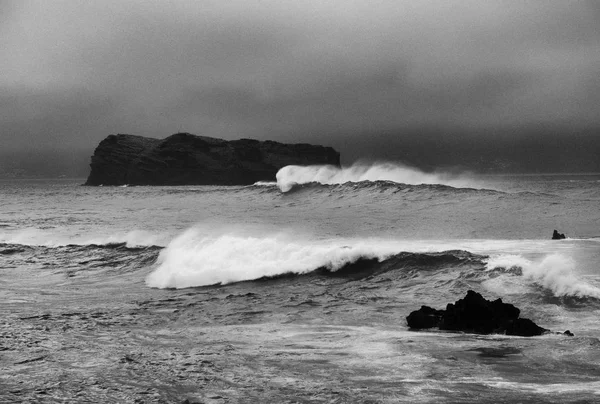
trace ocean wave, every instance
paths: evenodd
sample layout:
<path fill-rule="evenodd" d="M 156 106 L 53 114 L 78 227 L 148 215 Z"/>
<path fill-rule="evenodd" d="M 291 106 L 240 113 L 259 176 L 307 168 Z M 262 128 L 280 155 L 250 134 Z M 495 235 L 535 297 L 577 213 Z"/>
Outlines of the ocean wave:
<path fill-rule="evenodd" d="M 415 272 L 432 271 L 438 270 L 441 268 L 451 268 L 453 271 L 465 265 L 480 265 L 485 257 L 462 250 L 448 250 L 438 252 L 420 253 L 403 251 L 390 256 L 384 259 L 360 257 L 355 261 L 349 263 L 334 271 L 327 268 L 317 268 L 318 273 L 322 275 L 337 277 L 347 277 L 356 278 L 369 277 L 390 271 L 407 270 L 406 275 L 411 275 Z"/>
<path fill-rule="evenodd" d="M 40 249 L 47 250 L 76 251 L 81 252 L 97 250 L 104 250 L 127 251 L 133 252 L 151 250 L 162 250 L 164 247 L 156 245 L 139 245 L 135 246 L 122 242 L 120 243 L 93 244 L 80 244 L 48 245 L 38 245 L 11 243 L 0 243 L 0 255 L 10 255 L 19 253 L 40 251 Z"/>
<path fill-rule="evenodd" d="M 437 172 L 431 173 L 426 173 L 418 169 L 395 163 L 378 163 L 373 165 L 355 164 L 349 167 L 339 168 L 331 165 L 313 166 L 287 166 L 280 169 L 276 175 L 278 185 L 282 192 L 288 192 L 294 185 L 312 183 L 329 184 L 342 184 L 350 182 L 377 181 L 388 181 L 396 183 L 413 185 L 426 184 L 436 184 L 449 186 L 455 188 L 485 188 L 481 182 L 466 174 L 455 175 L 455 174 Z"/>
<path fill-rule="evenodd" d="M 38 276 L 43 277 L 49 272 L 53 275 L 63 275 L 69 278 L 80 276 L 94 276 L 104 280 L 106 276 L 114 276 L 144 270 L 154 264 L 162 247 L 158 246 L 147 246 L 131 247 L 123 243 L 94 244 L 82 245 L 73 244 L 58 246 L 42 246 L 0 243 L 0 258 L 6 262 L 8 267 L 16 267 L 27 268 L 34 271 Z"/>
<path fill-rule="evenodd" d="M 0 233 L 0 243 L 30 246 L 59 247 L 73 245 L 84 246 L 88 245 L 99 246 L 124 245 L 130 248 L 156 246 L 164 246 L 169 236 L 165 234 L 157 234 L 146 231 L 138 230 L 133 230 L 125 233 L 108 235 L 69 235 L 59 234 L 44 230 L 31 228 L 10 232 Z"/>
<path fill-rule="evenodd" d="M 311 182 L 300 184 L 291 184 L 284 194 L 288 195 L 304 191 L 323 191 L 336 194 L 352 192 L 368 191 L 370 195 L 374 192 L 386 192 L 397 193 L 401 192 L 420 193 L 428 194 L 429 197 L 440 196 L 444 194 L 453 195 L 472 193 L 493 195 L 498 194 L 504 194 L 504 192 L 486 189 L 462 188 L 457 188 L 441 184 L 424 184 L 414 185 L 394 182 L 390 181 L 379 180 L 375 181 L 347 182 L 340 184 L 324 184 L 317 182 Z"/>
<path fill-rule="evenodd" d="M 483 258 L 463 251 L 429 252 L 403 252 L 403 246 L 401 242 L 389 240 L 361 239 L 310 240 L 282 233 L 262 236 L 229 233 L 218 235 L 210 235 L 198 228 L 192 228 L 173 240 L 159 255 L 156 268 L 146 279 L 147 286 L 159 288 L 182 288 L 222 284 L 266 278 L 272 278 L 290 274 L 300 275 L 316 272 L 333 276 L 355 275 L 361 273 L 371 274 L 411 266 L 425 267 L 434 265 L 455 264 Z"/>
<path fill-rule="evenodd" d="M 258 181 L 254 183 L 253 186 L 262 187 L 273 187 L 277 186 L 277 182 L 267 181 Z"/>
<path fill-rule="evenodd" d="M 594 298 L 600 300 L 600 288 L 590 284 L 581 279 L 577 274 L 576 267 L 576 263 L 572 258 L 559 253 L 545 255 L 541 260 L 533 261 L 520 255 L 502 255 L 491 257 L 487 260 L 486 266 L 488 270 L 500 270 L 510 272 L 513 276 L 517 276 L 534 283 L 552 292 L 555 296 L 560 297 Z"/>

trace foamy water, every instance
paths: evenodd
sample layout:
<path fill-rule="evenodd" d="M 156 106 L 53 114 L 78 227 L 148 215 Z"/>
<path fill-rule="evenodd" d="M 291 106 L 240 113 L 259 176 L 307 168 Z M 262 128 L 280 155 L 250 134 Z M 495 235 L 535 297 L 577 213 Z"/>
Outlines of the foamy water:
<path fill-rule="evenodd" d="M 535 261 L 531 260 L 519 255 L 502 255 L 492 258 L 487 261 L 487 269 L 494 269 L 500 268 L 509 269 L 517 269 L 521 271 L 523 280 L 533 282 L 541 286 L 550 290 L 554 295 L 559 296 L 591 297 L 600 299 L 600 287 L 592 285 L 583 280 L 577 270 L 577 265 L 574 259 L 563 254 L 554 253 L 546 255 Z"/>
<path fill-rule="evenodd" d="M 5 181 L 0 189 L 0 258 L 1 308 L 10 347 L 4 354 L 46 392 L 55 386 L 78 387 L 83 367 L 101 380 L 84 390 L 87 401 L 111 401 L 109 385 L 127 389 L 127 380 L 138 390 L 156 388 L 155 377 L 169 381 L 170 401 L 179 402 L 180 380 L 193 380 L 195 386 L 232 375 L 239 381 L 241 368 L 252 362 L 251 375 L 275 384 L 273 373 L 283 372 L 288 381 L 325 371 L 340 392 L 353 392 L 363 381 L 371 386 L 360 394 L 377 392 L 379 399 L 400 396 L 412 401 L 453 402 L 464 400 L 491 403 L 503 400 L 522 402 L 593 402 L 600 333 L 596 315 L 600 309 L 600 193 L 595 176 L 489 177 L 423 172 L 398 165 L 374 165 L 335 169 L 325 167 L 287 168 L 280 172 L 277 184 L 270 182 L 241 187 L 82 187 L 75 181 Z M 530 339 L 498 335 L 486 336 L 408 331 L 404 317 L 424 304 L 439 309 L 463 296 L 470 289 L 518 306 L 523 316 L 554 332 L 569 329 L 577 336 L 551 335 Z M 56 369 L 74 374 L 65 385 L 55 382 Z M 198 351 L 194 361 L 181 355 L 181 346 Z M 567 240 L 549 240 L 554 228 L 567 234 Z M 281 368 L 264 369 L 265 364 L 290 364 L 293 374 Z M 172 373 L 184 364 L 191 370 L 181 379 Z M 10 392 L 0 392 L 0 401 L 22 388 L 11 385 Z M 18 345 L 33 332 L 32 346 Z M 347 374 L 361 375 L 360 382 L 347 378 Z"/>
<path fill-rule="evenodd" d="M 123 243 L 130 247 L 150 246 L 157 245 L 157 246 L 166 245 L 172 236 L 166 233 L 155 233 L 144 230 L 134 230 L 117 234 L 98 234 L 94 235 L 86 234 L 79 234 L 75 235 L 71 234 L 48 230 L 44 230 L 33 228 L 28 228 L 11 232 L 0 232 L 0 243 L 9 244 L 18 244 L 34 246 L 57 247 L 71 245 L 93 245 L 118 244 Z"/>
<path fill-rule="evenodd" d="M 396 163 L 357 164 L 347 167 L 339 168 L 331 165 L 313 166 L 286 166 L 277 173 L 277 184 L 283 192 L 289 191 L 293 185 L 311 183 L 330 184 L 342 184 L 348 182 L 377 181 L 390 181 L 398 183 L 415 185 L 422 184 L 438 184 L 461 188 L 484 188 L 484 183 L 475 179 L 473 175 L 464 174 L 454 174 L 442 172 L 427 173 L 415 168 Z"/>

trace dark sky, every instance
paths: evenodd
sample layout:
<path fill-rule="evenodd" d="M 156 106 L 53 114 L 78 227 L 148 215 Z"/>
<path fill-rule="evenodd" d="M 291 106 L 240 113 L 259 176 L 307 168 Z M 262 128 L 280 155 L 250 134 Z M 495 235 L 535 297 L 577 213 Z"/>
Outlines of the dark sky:
<path fill-rule="evenodd" d="M 86 1 L 0 1 L 0 172 L 33 158 L 51 165 L 70 160 L 83 167 L 98 142 L 110 133 L 129 133 L 161 138 L 180 131 L 230 139 L 245 137 L 293 142 L 313 142 L 335 146 L 347 164 L 358 158 L 400 160 L 423 167 L 457 167 L 535 171 L 600 171 L 600 1 L 539 0 L 529 1 L 276 0 Z"/>

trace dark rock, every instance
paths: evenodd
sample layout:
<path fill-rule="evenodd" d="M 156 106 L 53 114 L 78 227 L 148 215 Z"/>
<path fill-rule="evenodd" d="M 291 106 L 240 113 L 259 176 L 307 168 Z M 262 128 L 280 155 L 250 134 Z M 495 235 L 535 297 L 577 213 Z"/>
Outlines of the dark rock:
<path fill-rule="evenodd" d="M 552 238 L 553 240 L 564 239 L 566 238 L 565 234 L 560 233 L 556 230 L 554 230 L 553 233 Z"/>
<path fill-rule="evenodd" d="M 418 310 L 413 312 L 406 318 L 409 327 L 413 329 L 424 329 L 437 327 L 441 330 L 457 331 L 481 334 L 488 334 L 497 333 L 511 335 L 528 336 L 541 335 L 549 330 L 537 326 L 532 320 L 519 318 L 520 310 L 511 304 L 503 303 L 501 299 L 493 301 L 487 300 L 479 293 L 469 290 L 464 298 L 457 301 L 453 304 L 448 304 L 445 310 L 436 310 L 424 305 Z"/>
<path fill-rule="evenodd" d="M 243 139 L 231 141 L 183 133 L 178 133 L 161 140 L 122 134 L 109 136 L 100 143 L 92 156 L 91 170 L 85 185 L 250 185 L 258 181 L 274 181 L 277 171 L 287 165 L 340 165 L 340 154 L 332 148 L 305 144 L 285 144 L 272 141 L 261 141 L 249 139 Z"/>
<path fill-rule="evenodd" d="M 523 318 L 518 318 L 507 324 L 506 335 L 525 336 L 532 336 L 541 335 L 549 330 L 540 327 L 531 320 Z"/>
<path fill-rule="evenodd" d="M 517 319 L 521 311 L 511 304 L 503 303 L 500 298 L 492 302 L 485 299 L 479 293 L 469 290 L 464 298 L 459 300 L 453 304 L 448 304 L 439 329 L 471 332 L 485 334 L 493 333 L 500 329 L 505 329 L 510 322 Z"/>
<path fill-rule="evenodd" d="M 410 328 L 421 329 L 439 327 L 442 317 L 445 312 L 442 310 L 437 310 L 427 306 L 422 306 L 419 310 L 411 312 L 407 319 L 407 323 Z"/>
<path fill-rule="evenodd" d="M 570 330 L 566 330 L 563 334 L 567 336 L 574 336 L 574 335 Z"/>

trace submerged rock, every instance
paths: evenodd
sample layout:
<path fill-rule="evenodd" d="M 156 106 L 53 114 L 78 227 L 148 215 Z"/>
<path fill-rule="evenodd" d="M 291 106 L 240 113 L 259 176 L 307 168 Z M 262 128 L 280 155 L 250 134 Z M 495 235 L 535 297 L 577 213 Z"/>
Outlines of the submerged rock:
<path fill-rule="evenodd" d="M 565 234 L 561 233 L 560 233 L 556 230 L 554 230 L 553 233 L 552 238 L 553 240 L 564 239 L 566 238 Z"/>
<path fill-rule="evenodd" d="M 537 325 L 529 319 L 519 318 L 520 310 L 511 304 L 503 303 L 501 299 L 493 301 L 487 300 L 479 293 L 469 290 L 464 298 L 447 305 L 446 310 L 436 310 L 424 305 L 418 310 L 413 312 L 406 318 L 409 327 L 413 329 L 425 329 L 437 327 L 441 330 L 446 330 L 482 334 L 490 334 L 494 333 L 521 336 L 531 336 L 540 335 L 549 331 Z"/>
<path fill-rule="evenodd" d="M 123 134 L 107 136 L 97 147 L 91 160 L 91 171 L 85 185 L 251 185 L 258 181 L 275 181 L 275 176 L 278 170 L 287 165 L 340 165 L 340 154 L 332 148 L 307 144 L 285 144 L 272 141 L 261 141 L 249 139 L 242 139 L 232 141 L 183 133 L 177 133 L 162 140 Z"/>

